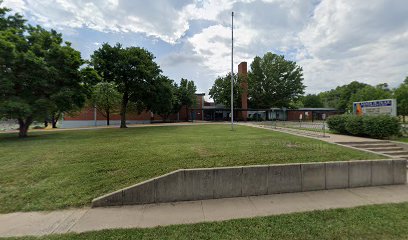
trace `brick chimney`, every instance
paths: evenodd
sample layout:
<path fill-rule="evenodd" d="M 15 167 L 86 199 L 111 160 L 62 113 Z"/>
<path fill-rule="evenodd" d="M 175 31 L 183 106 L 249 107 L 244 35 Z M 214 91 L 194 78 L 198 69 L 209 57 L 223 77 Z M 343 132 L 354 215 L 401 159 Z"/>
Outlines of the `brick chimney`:
<path fill-rule="evenodd" d="M 247 79 L 248 81 L 247 66 L 247 62 L 241 62 L 238 66 L 238 75 L 242 78 L 241 87 L 243 91 L 242 90 L 241 99 L 241 108 L 244 109 L 245 109 L 245 111 L 241 111 L 241 118 L 245 121 L 247 120 L 248 114 L 246 110 L 248 109 L 248 84 Z"/>

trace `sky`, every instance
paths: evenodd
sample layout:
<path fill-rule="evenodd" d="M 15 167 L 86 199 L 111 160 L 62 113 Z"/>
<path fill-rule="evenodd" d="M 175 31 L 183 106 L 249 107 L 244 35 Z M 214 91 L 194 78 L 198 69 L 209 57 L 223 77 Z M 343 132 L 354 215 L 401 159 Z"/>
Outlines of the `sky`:
<path fill-rule="evenodd" d="M 73 47 L 80 51 L 84 59 L 89 59 L 90 55 L 104 43 L 114 44 L 118 42 L 126 46 L 136 46 L 143 47 L 153 53 L 164 74 L 178 82 L 182 78 L 194 80 L 199 92 L 208 92 L 217 76 L 226 75 L 231 69 L 231 12 L 234 11 L 234 73 L 239 62 L 246 61 L 249 66 L 255 56 L 262 56 L 267 52 L 277 53 L 292 61 L 296 61 L 303 69 L 306 93 L 316 93 L 355 81 L 365 82 L 373 85 L 386 82 L 392 87 L 397 87 L 408 74 L 408 0 L 244 0 L 240 1 L 224 0 L 26 0 L 4 0 L 3 5 L 23 14 L 30 24 L 38 24 L 48 29 L 54 29 L 62 33 L 65 40 L 71 42 Z"/>

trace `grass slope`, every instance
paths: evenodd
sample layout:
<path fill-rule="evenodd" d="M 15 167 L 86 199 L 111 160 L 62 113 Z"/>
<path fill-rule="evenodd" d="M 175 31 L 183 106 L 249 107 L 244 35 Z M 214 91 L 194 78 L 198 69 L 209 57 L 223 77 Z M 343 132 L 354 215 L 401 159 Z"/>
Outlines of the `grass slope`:
<path fill-rule="evenodd" d="M 231 220 L 222 222 L 216 222 L 187 225 L 177 225 L 147 229 L 132 229 L 108 230 L 78 234 L 51 235 L 39 238 L 15 238 L 20 240 L 23 239 L 54 240 L 58 239 L 65 240 L 77 239 L 81 240 L 98 239 L 139 239 L 143 240 L 166 239 L 273 239 L 281 240 L 288 239 L 403 239 L 408 239 L 408 203 L 402 203 L 400 204 L 390 204 L 359 207 L 350 209 L 341 209 L 273 216 L 248 219 Z"/>
<path fill-rule="evenodd" d="M 260 129 L 236 125 L 236 131 L 230 131 L 228 125 L 200 125 L 194 126 L 147 127 L 140 128 L 63 131 L 32 133 L 28 139 L 17 139 L 14 134 L 0 134 L 0 213 L 19 211 L 48 210 L 88 205 L 92 199 L 101 195 L 180 168 L 212 167 L 242 165 L 303 162 L 334 161 L 357 159 L 369 159 L 382 158 L 381 156 L 325 143 L 321 141 Z"/>

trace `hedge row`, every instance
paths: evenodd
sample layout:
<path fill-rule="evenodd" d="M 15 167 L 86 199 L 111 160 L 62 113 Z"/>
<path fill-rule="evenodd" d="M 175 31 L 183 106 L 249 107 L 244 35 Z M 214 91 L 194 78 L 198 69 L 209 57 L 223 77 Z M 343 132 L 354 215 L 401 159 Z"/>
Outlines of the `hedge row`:
<path fill-rule="evenodd" d="M 375 138 L 379 138 L 381 139 L 399 135 L 401 127 L 398 117 L 392 117 L 387 115 L 371 116 L 342 115 L 336 115 L 328 118 L 327 122 L 329 129 L 342 134 Z"/>

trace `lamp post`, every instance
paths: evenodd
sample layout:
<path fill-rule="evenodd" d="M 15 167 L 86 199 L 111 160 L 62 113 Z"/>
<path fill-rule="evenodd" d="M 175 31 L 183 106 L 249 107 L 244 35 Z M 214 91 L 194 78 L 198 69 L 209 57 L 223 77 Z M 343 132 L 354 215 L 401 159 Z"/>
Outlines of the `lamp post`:
<path fill-rule="evenodd" d="M 233 113 L 234 115 L 233 108 L 233 81 L 234 77 L 233 68 L 233 22 L 234 12 L 232 12 L 231 17 L 232 17 L 231 34 L 231 130 L 235 129 L 234 128 L 234 118 Z"/>

